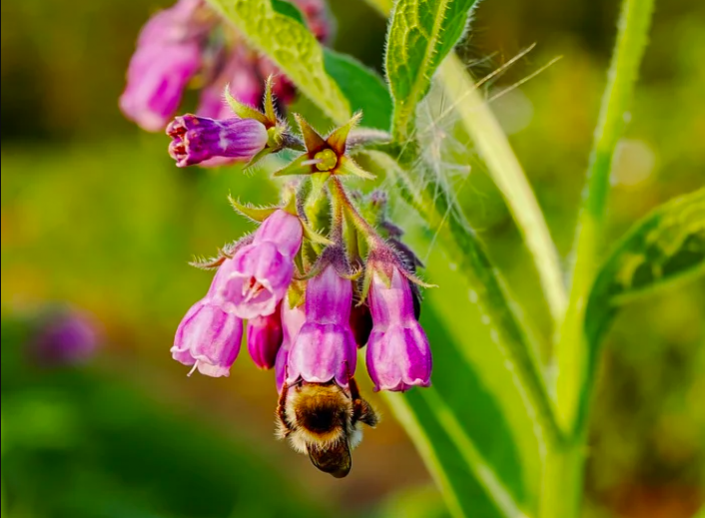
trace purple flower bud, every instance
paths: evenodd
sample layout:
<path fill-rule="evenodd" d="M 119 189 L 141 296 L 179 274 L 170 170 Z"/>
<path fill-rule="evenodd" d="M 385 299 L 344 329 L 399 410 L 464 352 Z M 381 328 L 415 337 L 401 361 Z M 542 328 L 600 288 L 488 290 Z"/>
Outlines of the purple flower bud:
<path fill-rule="evenodd" d="M 171 350 L 173 358 L 185 365 L 192 365 L 203 374 L 214 377 L 229 376 L 229 370 L 237 357 L 240 349 L 243 329 L 242 321 L 234 315 L 225 313 L 207 297 L 192 306 L 181 322 L 176 333 L 174 344 Z"/>
<path fill-rule="evenodd" d="M 248 350 L 252 359 L 257 366 L 262 369 L 270 369 L 274 366 L 277 353 L 282 343 L 282 334 L 281 311 L 277 311 L 267 316 L 259 316 L 249 320 L 247 324 L 247 338 Z"/>
<path fill-rule="evenodd" d="M 90 358 L 98 347 L 98 334 L 95 323 L 87 314 L 74 310 L 69 310 L 49 315 L 40 322 L 38 331 L 32 342 L 32 353 L 38 362 L 45 365 L 57 365 L 82 363 Z"/>
<path fill-rule="evenodd" d="M 210 17 L 202 15 L 203 4 L 202 0 L 181 0 L 171 8 L 157 13 L 144 27 L 138 40 L 137 49 L 131 59 L 127 73 L 127 86 L 120 99 L 120 106 L 125 116 L 136 122 L 144 129 L 150 131 L 162 130 L 177 110 L 185 87 L 201 66 L 201 52 L 206 36 L 212 25 Z"/>
<path fill-rule="evenodd" d="M 213 119 L 199 117 L 189 114 L 184 116 L 176 117 L 167 128 L 167 133 L 173 139 L 169 146 L 169 154 L 176 160 L 178 168 L 196 164 L 215 157 L 226 157 L 234 160 L 249 161 L 266 146 L 268 139 L 267 130 L 263 124 L 252 119 L 232 118 L 218 121 Z"/>
<path fill-rule="evenodd" d="M 372 328 L 372 320 L 370 310 L 366 304 L 360 305 L 353 303 L 350 320 L 350 325 L 354 335 L 357 346 L 361 348 L 365 346 L 369 338 Z"/>
<path fill-rule="evenodd" d="M 302 225 L 297 217 L 279 208 L 267 218 L 254 234 L 252 243 L 239 249 L 231 260 L 226 261 L 229 274 L 223 277 L 223 281 L 218 283 L 216 301 L 224 310 L 244 319 L 270 315 L 275 312 L 277 306 L 284 296 L 292 280 L 294 268 L 293 259 L 300 247 L 303 233 Z"/>
<path fill-rule="evenodd" d="M 275 368 L 277 391 L 280 392 L 285 381 L 288 357 L 291 346 L 298 336 L 299 332 L 305 321 L 305 314 L 303 306 L 298 306 L 294 308 L 290 308 L 286 298 L 281 305 L 281 319 L 283 335 L 282 344 L 276 357 Z"/>
<path fill-rule="evenodd" d="M 429 386 L 432 366 L 431 353 L 427 337 L 415 317 L 413 296 L 409 282 L 397 268 L 392 267 L 388 285 L 378 270 L 372 273 L 372 281 L 369 294 L 369 301 L 373 324 L 372 332 L 369 339 L 366 359 L 368 370 L 377 390 L 405 391 L 416 385 Z"/>
<path fill-rule="evenodd" d="M 334 379 L 341 387 L 347 387 L 349 378 L 354 374 L 356 366 L 356 344 L 349 324 L 352 300 L 352 281 L 341 278 L 333 266 L 329 264 L 321 274 L 309 281 L 306 292 L 305 309 L 306 320 L 291 348 L 288 358 L 286 382 L 291 385 L 300 379 L 312 383 L 325 383 Z"/>

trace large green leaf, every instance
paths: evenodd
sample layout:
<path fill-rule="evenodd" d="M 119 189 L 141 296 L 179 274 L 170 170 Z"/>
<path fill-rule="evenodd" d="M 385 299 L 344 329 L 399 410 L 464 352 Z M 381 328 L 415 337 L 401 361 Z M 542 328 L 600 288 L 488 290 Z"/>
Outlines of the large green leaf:
<path fill-rule="evenodd" d="M 394 100 L 393 130 L 398 140 L 405 140 L 411 135 L 417 103 L 429 92 L 431 79 L 440 64 L 464 33 L 470 12 L 477 0 L 399 0 L 394 7 L 387 37 L 386 71 Z"/>
<path fill-rule="evenodd" d="M 306 28 L 305 19 L 297 6 L 286 0 L 254 0 L 228 2 L 224 0 L 212 0 L 246 36 L 251 43 L 274 60 L 287 77 L 326 115 L 336 123 L 341 124 L 347 121 L 352 112 L 363 111 L 363 126 L 385 130 L 390 130 L 392 103 L 390 93 L 381 77 L 352 57 L 322 47 Z"/>
<path fill-rule="evenodd" d="M 589 297 L 585 315 L 585 334 L 588 348 L 585 378 L 589 388 L 592 383 L 603 337 L 621 307 L 628 302 L 689 276 L 705 274 L 705 187 L 693 193 L 675 199 L 659 207 L 637 223 L 619 243 L 600 270 Z M 585 390 L 580 411 L 581 423 L 585 419 L 590 391 Z"/>
<path fill-rule="evenodd" d="M 316 39 L 303 24 L 288 13 L 284 14 L 275 8 L 270 0 L 209 0 L 236 27 L 244 34 L 250 44 L 270 57 L 304 94 L 318 105 L 326 115 L 337 123 L 345 123 L 351 114 L 350 105 L 336 82 L 326 71 L 323 51 Z"/>

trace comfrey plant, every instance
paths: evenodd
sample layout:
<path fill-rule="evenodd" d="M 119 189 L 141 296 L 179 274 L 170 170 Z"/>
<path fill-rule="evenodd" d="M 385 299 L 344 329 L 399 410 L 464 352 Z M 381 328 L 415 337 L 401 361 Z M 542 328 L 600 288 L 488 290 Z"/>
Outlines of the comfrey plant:
<path fill-rule="evenodd" d="M 279 433 L 322 470 L 340 478 L 351 470 L 351 451 L 360 441 L 360 424 L 376 425 L 377 414 L 361 396 L 355 379 L 358 352 L 363 346 L 369 375 L 413 440 L 444 495 L 452 516 L 571 518 L 579 516 L 589 411 L 601 343 L 621 305 L 673 280 L 705 272 L 705 189 L 669 202 L 639 222 L 608 254 L 603 254 L 602 241 L 612 158 L 623 129 L 649 26 L 653 0 L 624 0 L 615 50 L 589 165 L 588 182 L 579 220 L 570 283 L 565 277 L 545 222 L 525 175 L 480 92 L 452 50 L 466 33 L 475 0 L 370 0 L 389 21 L 386 49 L 386 82 L 351 58 L 321 46 L 330 32 L 324 6 L 317 0 L 182 0 L 154 17 L 144 29 L 128 72 L 128 85 L 120 103 L 127 115 L 147 129 L 165 129 L 171 138 L 169 152 L 179 166 L 240 162 L 249 167 L 271 153 L 291 161 L 273 175 L 294 178 L 283 189 L 280 205 L 260 209 L 231 199 L 234 209 L 260 224 L 256 231 L 223 250 L 216 258 L 197 265 L 216 270 L 208 293 L 189 310 L 179 326 L 172 351 L 174 358 L 208 376 L 227 376 L 238 354 L 244 333 L 253 362 L 276 373 Z M 439 162 L 426 148 L 428 129 L 416 115 L 434 84 L 448 102 L 442 117 L 453 114 L 472 141 L 507 203 L 529 251 L 543 290 L 532 303 L 545 303 L 553 322 L 550 359 L 541 361 L 535 327 L 521 317 L 511 293 L 457 203 Z M 419 261 L 388 214 L 387 205 L 406 203 L 432 230 L 458 273 L 430 265 L 431 277 L 442 286 L 427 293 L 434 303 L 425 311 L 447 338 L 435 344 L 432 387 L 430 343 L 420 323 Z M 338 127 L 324 138 L 299 115 L 282 116 L 297 91 Z M 175 116 L 184 87 L 197 75 L 204 86 L 196 115 Z M 350 188 L 349 177 L 375 180 L 371 170 L 390 187 L 363 194 Z M 468 318 L 462 322 L 443 318 L 444 307 L 462 307 Z"/>

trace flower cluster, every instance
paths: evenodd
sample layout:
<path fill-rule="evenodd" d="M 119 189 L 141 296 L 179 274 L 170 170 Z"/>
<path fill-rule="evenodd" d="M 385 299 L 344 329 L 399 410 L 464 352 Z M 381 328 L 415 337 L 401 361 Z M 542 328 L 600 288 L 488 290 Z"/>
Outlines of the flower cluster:
<path fill-rule="evenodd" d="M 278 387 L 300 383 L 334 383 L 345 388 L 356 369 L 358 347 L 368 345 L 366 359 L 368 370 L 377 390 L 404 391 L 416 385 L 430 385 L 431 358 L 427 337 L 418 322 L 419 295 L 415 270 L 420 263 L 411 250 L 400 241 L 401 230 L 386 219 L 386 197 L 378 190 L 366 198 L 355 195 L 375 221 L 365 219 L 339 179 L 347 174 L 369 177 L 346 152 L 359 115 L 324 139 L 301 116 L 296 116 L 306 151 L 274 175 L 298 175 L 304 177 L 287 193 L 289 198 L 282 208 L 256 209 L 232 201 L 236 210 L 262 223 L 253 234 L 239 241 L 209 265 L 218 268 L 207 295 L 190 309 L 179 327 L 172 352 L 175 359 L 211 376 L 225 376 L 238 355 L 243 331 L 243 320 L 247 320 L 247 349 L 259 368 L 275 367 Z M 255 118 L 237 118 L 231 126 L 220 125 L 221 138 L 210 138 L 211 127 L 200 127 L 187 116 L 177 118 L 170 127 L 184 128 L 172 143 L 196 153 L 192 142 L 215 146 L 231 141 L 233 153 L 258 152 L 248 147 L 257 124 L 264 127 L 265 115 L 251 109 Z M 284 124 L 274 119 L 273 127 Z M 290 142 L 299 139 L 289 135 Z"/>
<path fill-rule="evenodd" d="M 120 99 L 120 106 L 124 114 L 147 131 L 162 131 L 177 112 L 185 89 L 195 77 L 202 86 L 195 115 L 203 118 L 219 120 L 231 117 L 231 113 L 223 100 L 223 92 L 226 88 L 230 95 L 246 105 L 259 106 L 264 93 L 263 85 L 266 78 L 273 75 L 279 77 L 274 93 L 281 109 L 294 100 L 296 93 L 292 83 L 279 73 L 275 65 L 249 48 L 241 36 L 203 0 L 178 0 L 175 5 L 155 14 L 142 29 L 127 72 L 127 85 Z M 321 41 L 327 40 L 331 33 L 331 24 L 324 0 L 294 0 L 314 35 Z"/>
<path fill-rule="evenodd" d="M 208 265 L 217 268 L 208 293 L 189 310 L 178 328 L 172 352 L 174 358 L 206 375 L 227 376 L 239 352 L 243 333 L 243 321 L 247 320 L 247 348 L 255 364 L 262 369 L 276 368 L 277 390 L 302 382 L 323 384 L 331 382 L 346 388 L 356 369 L 358 348 L 367 345 L 367 368 L 377 390 L 405 391 L 416 385 L 430 385 L 431 356 L 427 338 L 418 321 L 418 282 L 409 263 L 409 251 L 394 244 L 394 239 L 385 240 L 369 225 L 351 229 L 369 240 L 370 251 L 365 259 L 347 246 L 341 229 L 331 229 L 327 246 L 315 258 L 315 249 L 320 248 L 323 238 L 306 229 L 306 219 L 291 209 L 292 203 L 285 207 L 269 209 L 266 218 L 254 233 L 237 243 Z M 331 192 L 343 199 L 336 201 L 361 218 L 337 179 L 333 179 Z M 306 271 L 299 268 L 307 262 L 310 266 Z M 249 208 L 235 205 L 245 213 Z"/>
<path fill-rule="evenodd" d="M 198 114 L 173 117 L 186 82 L 202 67 L 217 19 L 201 0 L 181 0 L 173 7 L 156 15 L 144 29 L 128 73 L 129 85 L 121 101 L 125 113 L 149 129 L 165 128 L 171 139 L 169 153 L 180 167 L 238 161 L 254 164 L 266 155 L 286 150 L 302 152 L 273 176 L 295 177 L 285 188 L 281 205 L 260 209 L 231 200 L 234 209 L 260 225 L 254 232 L 222 250 L 217 257 L 196 265 L 216 271 L 206 295 L 189 309 L 177 329 L 172 352 L 173 358 L 207 376 L 226 377 L 239 354 L 244 332 L 248 351 L 255 364 L 262 369 L 274 369 L 279 400 L 277 412 L 280 436 L 289 438 L 294 449 L 308 454 L 315 467 L 340 478 L 350 471 L 352 449 L 360 442 L 359 422 L 374 427 L 379 420 L 373 408 L 360 396 L 355 377 L 359 349 L 366 347 L 366 367 L 376 390 L 403 391 L 430 384 L 432 362 L 428 339 L 419 322 L 421 282 L 415 273 L 421 262 L 401 240 L 403 231 L 388 219 L 386 194 L 378 190 L 366 195 L 347 189 L 343 180 L 350 175 L 365 179 L 376 178 L 357 164 L 351 155 L 368 144 L 381 145 L 390 137 L 383 132 L 358 128 L 360 113 L 324 138 L 299 115 L 294 113 L 299 132 L 293 132 L 279 114 L 277 99 L 288 101 L 291 88 L 285 78 L 275 83 L 271 75 L 262 82 L 262 70 L 272 71 L 271 63 L 253 58 L 240 42 L 230 48 L 219 72 L 202 92 Z M 324 38 L 328 32 L 320 0 L 297 0 L 318 38 Z M 157 52 L 161 55 L 158 67 L 148 63 Z M 217 92 L 224 89 L 225 105 Z"/>

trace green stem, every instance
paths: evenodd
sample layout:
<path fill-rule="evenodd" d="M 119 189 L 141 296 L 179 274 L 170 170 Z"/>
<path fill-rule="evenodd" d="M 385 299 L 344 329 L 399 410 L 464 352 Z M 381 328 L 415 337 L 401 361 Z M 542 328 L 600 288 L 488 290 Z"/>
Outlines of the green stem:
<path fill-rule="evenodd" d="M 493 114 L 486 100 L 467 72 L 464 65 L 455 54 L 450 54 L 440 67 L 439 78 L 451 105 L 459 117 L 486 165 L 493 180 L 500 190 L 532 257 L 542 285 L 551 314 L 555 322 L 559 323 L 563 318 L 566 306 L 566 296 L 559 258 L 542 212 L 521 166 L 497 120 Z"/>
<path fill-rule="evenodd" d="M 588 169 L 588 182 L 586 195 L 580 212 L 569 306 L 560 333 L 558 344 L 555 351 L 558 370 L 556 389 L 560 422 L 568 433 L 579 433 L 575 424 L 584 421 L 580 415 L 588 411 L 580 405 L 582 391 L 588 385 L 586 364 L 588 358 L 584 336 L 584 317 L 586 301 L 598 266 L 598 250 L 602 235 L 610 183 L 610 170 L 615 149 L 625 127 L 625 116 L 632 97 L 639 67 L 647 41 L 647 36 L 655 0 L 623 0 L 619 24 L 619 30 L 615 50 L 609 71 Z"/>
<path fill-rule="evenodd" d="M 580 516 L 580 511 L 582 496 L 584 455 L 584 447 L 582 438 L 576 441 L 553 445 L 549 450 L 546 457 L 541 482 L 541 492 L 539 514 L 540 518 L 576 518 Z"/>

